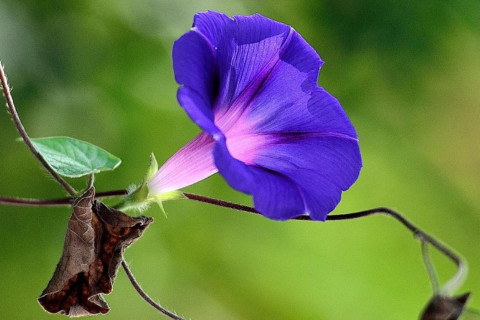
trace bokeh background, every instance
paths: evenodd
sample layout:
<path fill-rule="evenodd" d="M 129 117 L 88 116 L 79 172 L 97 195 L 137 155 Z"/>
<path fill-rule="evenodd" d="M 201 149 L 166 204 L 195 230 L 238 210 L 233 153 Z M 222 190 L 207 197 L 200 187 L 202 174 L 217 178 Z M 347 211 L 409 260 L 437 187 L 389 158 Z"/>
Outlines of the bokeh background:
<path fill-rule="evenodd" d="M 480 4 L 477 0 L 433 1 L 327 0 L 209 1 L 164 0 L 70 1 L 0 0 L 0 56 L 8 74 L 17 108 L 31 137 L 66 135 L 95 143 L 123 159 L 123 164 L 114 172 L 97 175 L 97 190 L 121 189 L 141 180 L 152 150 L 162 163 L 199 131 L 178 106 L 170 53 L 173 41 L 190 28 L 194 12 L 212 9 L 232 15 L 259 13 L 294 26 L 319 53 L 326 62 L 320 74 L 320 84 L 339 98 L 360 136 L 364 167 L 358 181 L 344 196 L 335 213 L 355 211 L 380 206 L 393 207 L 466 257 L 472 272 L 459 292 L 474 291 L 470 307 L 480 309 L 480 28 Z M 422 261 L 419 243 L 394 220 L 379 216 L 355 221 L 319 223 L 275 221 L 184 200 L 165 204 L 168 218 L 155 206 L 145 212 L 156 219 L 143 238 L 126 251 L 126 259 L 146 291 L 168 308 L 190 319 L 353 319 L 416 319 L 432 292 Z M 0 319 L 59 319 L 44 312 L 36 301 L 53 272 L 61 253 L 69 208 L 27 208 L 0 206 Z M 63 196 L 61 189 L 45 174 L 20 141 L 6 112 L 0 112 L 0 195 L 46 198 Z M 146 319 L 163 318 L 138 297 L 121 270 L 113 293 L 106 297 L 112 309 L 103 319 Z M 188 191 L 248 204 L 250 198 L 230 189 L 219 175 L 189 187 Z M 456 268 L 435 252 L 433 258 L 442 280 L 446 280 Z M 85 181 L 73 181 L 76 187 L 81 188 Z"/>

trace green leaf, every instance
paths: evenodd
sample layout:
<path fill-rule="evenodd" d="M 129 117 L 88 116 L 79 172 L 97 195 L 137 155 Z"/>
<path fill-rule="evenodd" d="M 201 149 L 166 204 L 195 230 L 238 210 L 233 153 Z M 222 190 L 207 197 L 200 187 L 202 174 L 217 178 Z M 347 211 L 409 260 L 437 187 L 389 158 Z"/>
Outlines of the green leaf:
<path fill-rule="evenodd" d="M 120 159 L 104 150 L 90 143 L 68 137 L 50 137 L 44 138 L 31 139 L 34 146 L 50 166 L 60 175 L 73 178 L 104 171 L 113 170 L 120 165 L 121 161 Z"/>

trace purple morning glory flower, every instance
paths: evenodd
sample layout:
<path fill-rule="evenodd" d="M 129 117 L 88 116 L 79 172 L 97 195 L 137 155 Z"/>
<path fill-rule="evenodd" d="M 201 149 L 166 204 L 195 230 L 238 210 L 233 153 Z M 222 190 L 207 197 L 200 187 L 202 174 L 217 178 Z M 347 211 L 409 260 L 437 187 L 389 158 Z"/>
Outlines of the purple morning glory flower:
<path fill-rule="evenodd" d="M 316 220 L 324 220 L 340 201 L 342 191 L 347 190 L 357 179 L 362 165 L 357 136 L 354 128 L 336 98 L 317 85 L 319 69 L 323 62 L 311 46 L 291 27 L 259 15 L 229 17 L 220 13 L 209 11 L 195 15 L 193 27 L 173 44 L 173 62 L 176 81 L 182 86 L 178 91 L 177 100 L 189 116 L 203 131 L 168 160 L 148 183 L 150 194 L 160 194 L 179 189 L 204 179 L 218 171 L 234 189 L 253 195 L 254 207 L 266 217 L 283 220 L 306 214 Z"/>

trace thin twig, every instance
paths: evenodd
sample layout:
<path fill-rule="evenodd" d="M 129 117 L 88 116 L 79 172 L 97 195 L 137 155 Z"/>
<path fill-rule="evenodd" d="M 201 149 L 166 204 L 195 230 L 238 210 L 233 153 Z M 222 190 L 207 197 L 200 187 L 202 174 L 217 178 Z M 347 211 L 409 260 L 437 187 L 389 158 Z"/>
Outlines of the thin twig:
<path fill-rule="evenodd" d="M 432 285 L 432 289 L 435 297 L 439 294 L 439 290 L 438 279 L 435 269 L 431 261 L 430 256 L 428 250 L 428 243 L 425 241 L 421 240 L 422 255 L 424 262 L 424 264 L 426 268 Z"/>
<path fill-rule="evenodd" d="M 124 196 L 128 194 L 128 191 L 124 189 L 119 190 L 105 191 L 96 193 L 95 198 L 109 198 L 113 197 Z"/>
<path fill-rule="evenodd" d="M 133 274 L 129 268 L 128 265 L 125 260 L 122 260 L 122 266 L 126 273 L 129 279 L 133 286 L 142 298 L 149 304 L 157 310 L 172 319 L 179 320 L 185 320 L 179 316 L 168 310 L 167 310 L 157 303 L 150 298 L 143 290 L 140 285 L 136 280 Z"/>
<path fill-rule="evenodd" d="M 34 207 L 47 206 L 67 206 L 72 204 L 75 198 L 71 197 L 53 199 L 40 199 L 20 198 L 6 197 L 0 196 L 0 203 L 3 204 L 17 206 L 30 206 Z"/>
<path fill-rule="evenodd" d="M 327 221 L 335 221 L 356 219 L 377 214 L 384 214 L 392 217 L 398 221 L 413 233 L 415 237 L 420 238 L 421 240 L 429 243 L 454 262 L 457 267 L 457 273 L 442 287 L 441 292 L 443 294 L 448 294 L 456 289 L 464 280 L 467 274 L 468 270 L 466 263 L 455 253 L 437 240 L 420 229 L 396 211 L 385 207 L 380 207 L 372 209 L 351 213 L 333 215 L 327 216 Z M 211 198 L 189 193 L 183 193 L 189 199 L 232 209 L 256 214 L 260 214 L 255 208 L 217 199 Z M 299 216 L 292 219 L 296 220 L 304 220 L 311 221 L 310 216 Z"/>
<path fill-rule="evenodd" d="M 55 206 L 68 206 L 72 204 L 75 199 L 74 197 L 67 197 L 52 199 L 36 199 L 28 198 L 8 197 L 0 196 L 0 204 L 10 205 L 17 206 L 29 206 L 33 207 L 48 206 L 48 207 Z M 127 190 L 115 190 L 111 191 L 99 192 L 95 194 L 95 199 L 108 198 L 122 196 L 127 194 Z"/>
<path fill-rule="evenodd" d="M 73 197 L 76 193 L 75 189 L 71 186 L 59 175 L 54 171 L 37 150 L 30 139 L 22 123 L 16 110 L 7 80 L 6 74 L 0 60 L 0 79 L 4 95 L 7 103 L 7 107 L 11 115 L 13 121 L 17 130 L 25 143 L 32 153 L 38 160 L 42 165 L 59 184 Z"/>
<path fill-rule="evenodd" d="M 446 283 L 441 290 L 441 294 L 447 294 L 453 291 L 462 283 L 466 276 L 468 269 L 466 264 L 458 255 L 434 238 L 417 227 L 405 218 L 399 213 L 391 209 L 382 207 L 351 213 L 331 215 L 327 217 L 327 221 L 351 220 L 373 215 L 378 214 L 384 214 L 392 217 L 398 221 L 408 229 L 418 238 L 422 241 L 429 243 L 454 262 L 458 268 L 457 274 Z M 12 205 L 33 206 L 47 206 L 68 205 L 72 203 L 73 197 L 45 200 L 17 198 L 12 198 L 0 197 L 0 203 Z M 232 209 L 255 214 L 260 214 L 255 208 L 226 201 L 203 196 L 189 193 L 184 193 L 185 197 L 192 200 Z M 115 190 L 113 191 L 100 192 L 96 194 L 96 198 L 112 197 L 126 195 L 127 190 Z M 293 218 L 293 220 L 302 220 L 311 221 L 312 219 L 308 216 L 301 216 Z"/>
<path fill-rule="evenodd" d="M 254 208 L 249 206 L 237 204 L 232 202 L 222 200 L 203 196 L 195 194 L 183 192 L 184 196 L 189 199 L 192 200 L 210 204 L 217 206 L 223 207 L 236 210 L 241 211 L 258 214 L 260 213 Z"/>

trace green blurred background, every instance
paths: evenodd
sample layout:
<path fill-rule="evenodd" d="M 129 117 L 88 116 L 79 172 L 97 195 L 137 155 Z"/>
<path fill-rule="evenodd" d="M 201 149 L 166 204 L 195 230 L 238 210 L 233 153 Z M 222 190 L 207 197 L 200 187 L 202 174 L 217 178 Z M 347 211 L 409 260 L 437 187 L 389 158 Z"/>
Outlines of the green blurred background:
<path fill-rule="evenodd" d="M 152 151 L 162 163 L 199 131 L 178 106 L 170 54 L 173 41 L 190 27 L 195 12 L 212 9 L 232 15 L 259 13 L 294 26 L 325 60 L 319 83 L 339 98 L 359 133 L 365 166 L 358 181 L 344 196 L 335 213 L 355 211 L 380 206 L 393 207 L 461 253 L 468 260 L 471 272 L 460 292 L 470 290 L 475 293 L 469 306 L 480 309 L 480 125 L 480 1 L 356 1 L 352 0 L 186 1 L 125 0 L 117 1 L 68 1 L 0 0 L 0 56 L 6 67 L 17 108 L 31 137 L 66 135 L 96 143 L 123 159 L 123 164 L 114 172 L 97 175 L 97 190 L 119 189 L 141 180 Z M 416 319 L 432 292 L 421 258 L 419 243 L 397 222 L 380 216 L 354 221 L 321 223 L 293 222 L 283 223 L 184 200 L 165 204 L 167 219 L 156 206 L 145 212 L 156 219 L 143 238 L 126 251 L 126 259 L 146 291 L 165 306 L 190 319 L 396 319 Z M 35 301 L 49 280 L 60 256 L 69 212 L 68 208 L 41 209 L 0 206 L 0 319 L 51 319 Z M 6 112 L 0 112 L 0 195 L 46 198 L 63 196 L 59 187 L 41 169 L 22 143 L 16 141 L 17 134 Z M 112 311 L 102 319 L 144 319 L 163 318 L 141 300 L 120 270 L 113 294 L 106 296 Z M 230 189 L 220 176 L 214 176 L 186 190 L 247 204 L 251 199 Z M 456 269 L 442 257 L 432 254 L 443 281 Z M 72 181 L 79 188 L 84 181 Z"/>

